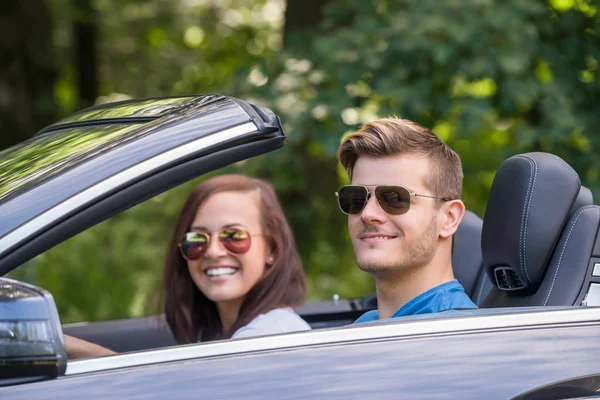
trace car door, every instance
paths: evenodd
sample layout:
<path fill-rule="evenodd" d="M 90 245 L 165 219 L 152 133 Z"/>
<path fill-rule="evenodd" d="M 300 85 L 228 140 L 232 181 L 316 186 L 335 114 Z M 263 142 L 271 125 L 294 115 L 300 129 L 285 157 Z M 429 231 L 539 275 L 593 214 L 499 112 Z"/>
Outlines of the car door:
<path fill-rule="evenodd" d="M 600 366 L 597 359 L 600 309 L 594 308 L 564 308 L 547 311 L 542 309 L 525 312 L 515 309 L 506 313 L 492 313 L 435 319 L 407 319 L 378 324 L 362 324 L 343 328 L 189 345 L 160 350 L 69 362 L 66 375 L 55 380 L 28 384 L 0 389 L 0 395 L 11 399 L 48 398 L 71 398 L 102 399 L 108 397 L 145 399 L 176 398 L 180 399 L 213 398 L 241 399 L 254 398 L 329 398 L 486 399 L 540 399 L 587 398 L 599 389 Z"/>

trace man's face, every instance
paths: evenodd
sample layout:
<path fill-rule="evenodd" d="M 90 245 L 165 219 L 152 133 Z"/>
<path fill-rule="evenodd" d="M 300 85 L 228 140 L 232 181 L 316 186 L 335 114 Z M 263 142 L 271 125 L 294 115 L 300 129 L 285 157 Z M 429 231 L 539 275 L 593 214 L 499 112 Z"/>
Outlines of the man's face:
<path fill-rule="evenodd" d="M 438 220 L 439 209 L 434 199 L 411 196 L 410 208 L 407 213 L 400 215 L 388 215 L 379 205 L 375 196 L 371 195 L 370 199 L 360 214 L 348 215 L 348 225 L 354 251 L 358 264 L 361 269 L 374 275 L 384 277 L 400 271 L 422 266 L 430 262 L 436 252 L 440 227 Z M 425 179 L 429 171 L 429 161 L 420 155 L 401 155 L 397 156 L 375 158 L 366 156 L 359 157 L 354 167 L 351 184 L 356 185 L 365 185 L 372 193 L 377 185 L 390 185 L 403 186 L 413 192 L 424 195 L 433 195 L 426 186 Z"/>

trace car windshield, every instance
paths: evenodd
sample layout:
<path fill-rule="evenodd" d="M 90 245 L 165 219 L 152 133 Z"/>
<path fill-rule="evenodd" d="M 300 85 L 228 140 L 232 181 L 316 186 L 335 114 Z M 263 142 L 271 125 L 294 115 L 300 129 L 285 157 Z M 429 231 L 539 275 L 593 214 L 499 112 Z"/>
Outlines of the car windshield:
<path fill-rule="evenodd" d="M 99 153 L 129 140 L 135 137 L 140 124 L 117 124 L 105 126 L 77 127 L 33 138 L 21 144 L 0 152 L 0 203 L 9 200 L 12 196 L 73 166 Z"/>
<path fill-rule="evenodd" d="M 92 120 L 99 121 L 107 119 L 114 119 L 152 117 L 157 118 L 165 115 L 172 111 L 182 108 L 189 104 L 194 103 L 195 97 L 172 97 L 174 98 L 155 99 L 151 99 L 132 102 L 126 101 L 119 105 L 113 105 L 104 108 L 100 107 L 82 111 L 71 115 L 59 121 L 55 125 L 61 125 Z"/>

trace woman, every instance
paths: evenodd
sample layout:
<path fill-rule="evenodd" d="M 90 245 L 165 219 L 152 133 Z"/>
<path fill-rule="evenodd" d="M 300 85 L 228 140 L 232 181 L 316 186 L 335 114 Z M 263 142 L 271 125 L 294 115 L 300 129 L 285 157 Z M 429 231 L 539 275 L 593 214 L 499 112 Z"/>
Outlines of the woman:
<path fill-rule="evenodd" d="M 221 175 L 203 182 L 189 196 L 182 210 L 168 248 L 163 289 L 166 319 L 177 341 L 182 344 L 221 339 L 245 337 L 307 330 L 311 327 L 291 309 L 302 304 L 306 298 L 306 280 L 293 236 L 272 186 L 265 181 L 238 175 Z M 115 354 L 112 351 L 91 343 L 65 335 L 67 350 L 70 358 L 88 357 Z"/>
<path fill-rule="evenodd" d="M 223 175 L 208 180 L 198 186 L 185 203 L 169 246 L 164 279 L 165 312 L 167 321 L 177 341 L 183 343 L 306 330 L 311 328 L 291 308 L 302 304 L 306 297 L 306 283 L 301 261 L 296 250 L 294 238 L 272 187 L 268 182 L 239 175 Z"/>

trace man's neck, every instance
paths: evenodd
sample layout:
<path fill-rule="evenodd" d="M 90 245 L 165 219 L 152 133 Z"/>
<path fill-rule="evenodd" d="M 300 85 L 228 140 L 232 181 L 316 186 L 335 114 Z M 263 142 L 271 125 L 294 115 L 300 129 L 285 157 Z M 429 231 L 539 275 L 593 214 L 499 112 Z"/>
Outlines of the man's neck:
<path fill-rule="evenodd" d="M 448 261 L 447 265 L 436 265 L 436 263 L 431 263 L 427 265 L 401 271 L 393 276 L 380 277 L 376 277 L 376 289 L 378 304 L 379 318 L 382 319 L 390 318 L 401 308 L 411 300 L 422 293 L 439 285 L 455 279 L 452 270 L 451 265 Z"/>

